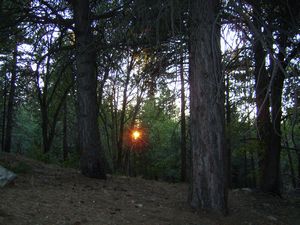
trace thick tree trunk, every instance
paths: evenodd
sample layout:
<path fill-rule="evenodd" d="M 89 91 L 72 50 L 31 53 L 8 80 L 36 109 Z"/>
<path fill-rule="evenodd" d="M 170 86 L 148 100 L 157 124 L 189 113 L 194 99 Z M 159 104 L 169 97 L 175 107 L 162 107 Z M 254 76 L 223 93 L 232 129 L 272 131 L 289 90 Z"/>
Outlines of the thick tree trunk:
<path fill-rule="evenodd" d="M 253 46 L 255 67 L 254 71 L 255 79 L 256 102 L 257 118 L 257 134 L 259 142 L 260 148 L 258 154 L 259 159 L 260 175 L 260 180 L 259 184 L 262 191 L 268 192 L 269 186 L 266 181 L 267 181 L 269 172 L 269 160 L 271 149 L 272 128 L 270 114 L 270 102 L 269 89 L 270 78 L 267 72 L 265 64 L 266 53 L 262 44 L 262 33 L 260 32 L 261 28 L 260 24 L 258 20 L 258 16 L 260 13 L 258 10 L 258 6 L 254 6 L 254 25 L 257 31 L 253 31 L 254 37 L 254 41 Z"/>
<path fill-rule="evenodd" d="M 280 194 L 280 162 L 282 131 L 281 133 L 282 102 L 282 95 L 284 80 L 285 78 L 284 71 L 286 67 L 284 50 L 285 52 L 287 38 L 285 34 L 281 33 L 279 37 L 279 52 L 277 58 L 277 62 L 273 63 L 273 73 L 274 78 L 272 79 L 271 88 L 271 105 L 272 131 L 272 135 L 270 145 L 270 150 L 268 157 L 268 167 L 266 171 L 265 178 L 263 185 L 265 190 L 276 194 Z"/>
<path fill-rule="evenodd" d="M 224 88 L 221 70 L 221 55 L 219 47 L 220 31 L 218 25 L 217 17 L 219 10 L 219 1 L 215 0 L 212 1 L 196 0 L 191 2 L 190 47 L 190 80 L 191 114 L 191 133 L 192 155 L 192 178 L 190 190 L 190 202 L 193 207 L 200 208 L 210 209 L 225 213 L 227 212 L 227 178 L 225 164 L 226 166 L 226 153 L 224 129 L 225 124 L 224 119 Z"/>
<path fill-rule="evenodd" d="M 271 120 L 269 109 L 270 103 L 263 106 L 265 113 L 269 113 L 265 117 L 264 123 L 264 127 L 263 127 L 265 134 L 261 136 L 264 139 L 261 139 L 264 145 L 265 145 L 264 150 L 265 150 L 262 158 L 261 177 L 260 187 L 262 191 L 280 195 L 281 194 L 280 187 L 280 165 L 281 143 L 281 133 L 282 99 L 281 101 L 284 79 L 284 71 L 286 67 L 284 53 L 287 39 L 285 33 L 280 33 L 279 38 L 279 52 L 276 59 L 272 59 L 271 62 L 272 70 L 271 79 L 266 78 L 261 82 L 257 79 L 256 79 L 258 87 L 260 83 L 269 82 L 264 84 L 265 92 L 265 98 L 269 93 L 268 83 L 270 82 L 271 116 Z M 261 64 L 258 62 L 265 59 L 260 57 L 259 59 L 255 59 L 255 63 Z M 262 50 L 256 49 L 255 53 Z M 261 74 L 256 71 L 256 76 Z M 256 70 L 260 69 L 260 67 L 254 69 Z M 259 94 L 258 89 L 257 91 L 257 96 Z"/>
<path fill-rule="evenodd" d="M 97 81 L 96 76 L 96 56 L 92 38 L 91 23 L 89 1 L 73 0 L 72 2 L 74 11 L 76 46 L 76 53 L 78 100 L 79 113 L 78 117 L 79 127 L 79 138 L 81 154 L 80 166 L 82 174 L 89 177 L 100 178 L 106 178 L 105 167 L 105 160 L 104 153 L 101 147 L 99 130 L 98 125 L 97 99 L 96 86 Z"/>
<path fill-rule="evenodd" d="M 275 76 L 272 84 L 271 93 L 271 103 L 272 133 L 270 145 L 269 150 L 267 153 L 267 157 L 265 161 L 266 164 L 262 182 L 262 189 L 267 192 L 275 193 L 280 195 L 280 165 L 281 143 L 281 117 L 282 113 L 281 106 L 281 100 L 282 92 L 283 88 L 284 76 L 283 72 L 279 69 Z"/>
<path fill-rule="evenodd" d="M 13 125 L 14 103 L 15 97 L 16 82 L 17 76 L 17 53 L 18 55 L 17 48 L 17 44 L 15 44 L 15 48 L 13 54 L 12 66 L 11 71 L 10 91 L 9 94 L 7 109 L 7 118 L 5 136 L 5 140 L 4 149 L 6 152 L 10 152 L 11 150 L 12 129 Z"/>

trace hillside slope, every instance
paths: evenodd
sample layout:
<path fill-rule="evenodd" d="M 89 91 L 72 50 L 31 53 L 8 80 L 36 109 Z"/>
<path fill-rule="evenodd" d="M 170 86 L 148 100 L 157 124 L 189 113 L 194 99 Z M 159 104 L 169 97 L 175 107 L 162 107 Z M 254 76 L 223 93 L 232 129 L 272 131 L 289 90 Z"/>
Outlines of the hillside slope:
<path fill-rule="evenodd" d="M 0 190 L 0 225 L 105 225 L 114 224 L 119 225 L 123 224 L 140 225 L 238 225 L 293 225 L 300 224 L 300 205 L 298 199 L 281 199 L 245 190 L 235 190 L 231 192 L 229 201 L 230 209 L 230 215 L 226 217 L 192 210 L 187 203 L 188 186 L 184 184 L 171 184 L 162 182 L 146 180 L 139 178 L 132 178 L 117 176 L 109 176 L 107 180 L 90 179 L 83 176 L 76 170 L 62 168 L 52 165 L 47 165 L 21 156 L 0 153 L 0 164 L 19 173 L 15 183 Z"/>

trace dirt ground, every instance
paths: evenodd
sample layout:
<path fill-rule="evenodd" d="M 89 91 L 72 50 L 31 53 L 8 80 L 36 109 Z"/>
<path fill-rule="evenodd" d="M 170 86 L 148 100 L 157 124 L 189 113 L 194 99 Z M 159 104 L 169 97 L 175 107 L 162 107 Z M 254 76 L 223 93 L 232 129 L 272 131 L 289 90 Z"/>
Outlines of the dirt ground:
<path fill-rule="evenodd" d="M 0 225 L 121 225 L 125 224 L 138 225 L 296 225 L 300 224 L 300 199 L 292 196 L 288 198 L 278 198 L 244 189 L 230 191 L 229 202 L 230 214 L 225 217 L 215 214 L 191 209 L 187 203 L 188 184 L 173 184 L 155 181 L 117 176 L 109 176 L 107 180 L 90 179 L 83 176 L 76 170 L 62 168 L 53 165 L 49 165 L 19 156 L 0 153 L 0 164 L 8 168 L 19 171 L 18 177 L 13 184 L 0 189 Z"/>

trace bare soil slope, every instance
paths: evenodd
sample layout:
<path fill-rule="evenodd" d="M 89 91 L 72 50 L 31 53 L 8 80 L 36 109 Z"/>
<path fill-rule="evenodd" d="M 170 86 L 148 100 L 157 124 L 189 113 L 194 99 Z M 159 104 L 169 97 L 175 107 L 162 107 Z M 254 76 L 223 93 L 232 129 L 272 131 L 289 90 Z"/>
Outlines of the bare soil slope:
<path fill-rule="evenodd" d="M 258 225 L 295 225 L 300 224 L 300 202 L 298 198 L 281 199 L 245 190 L 236 190 L 231 192 L 229 200 L 230 214 L 226 217 L 201 211 L 194 211 L 187 203 L 188 184 L 172 184 L 135 178 L 111 176 L 106 180 L 89 179 L 83 176 L 76 170 L 62 168 L 52 165 L 47 165 L 21 156 L 0 153 L 0 164 L 8 168 L 19 172 L 18 177 L 14 183 L 0 190 L 0 225 L 107 225 L 111 224 L 121 225 L 125 224 L 138 225 Z"/>

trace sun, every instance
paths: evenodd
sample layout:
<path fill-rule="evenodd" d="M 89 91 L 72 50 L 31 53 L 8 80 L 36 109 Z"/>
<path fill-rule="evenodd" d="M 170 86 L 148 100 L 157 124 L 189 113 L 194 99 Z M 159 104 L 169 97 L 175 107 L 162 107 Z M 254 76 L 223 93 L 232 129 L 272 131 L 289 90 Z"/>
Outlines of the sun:
<path fill-rule="evenodd" d="M 133 140 L 137 140 L 141 138 L 141 132 L 137 130 L 133 130 L 131 136 Z"/>

